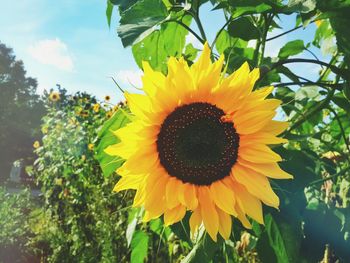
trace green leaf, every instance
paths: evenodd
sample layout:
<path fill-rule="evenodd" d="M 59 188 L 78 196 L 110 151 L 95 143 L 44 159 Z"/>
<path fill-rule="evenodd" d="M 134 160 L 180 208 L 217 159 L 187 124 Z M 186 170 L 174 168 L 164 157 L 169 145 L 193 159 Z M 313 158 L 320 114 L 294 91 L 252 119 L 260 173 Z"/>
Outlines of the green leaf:
<path fill-rule="evenodd" d="M 278 56 L 279 57 L 283 59 L 285 59 L 289 57 L 290 56 L 296 55 L 304 51 L 305 48 L 303 40 L 295 40 L 289 42 L 284 46 L 280 49 Z"/>
<path fill-rule="evenodd" d="M 122 158 L 115 156 L 111 156 L 105 153 L 105 149 L 109 146 L 121 142 L 112 132 L 123 127 L 130 122 L 130 119 L 126 112 L 122 110 L 118 110 L 110 119 L 105 122 L 101 130 L 98 135 L 99 141 L 98 145 L 96 149 L 96 157 L 99 162 L 102 169 L 104 176 L 108 176 L 114 172 L 117 168 L 121 166 L 124 161 Z"/>
<path fill-rule="evenodd" d="M 195 245 L 190 252 L 181 262 L 182 263 L 196 263 L 211 262 L 215 254 L 220 248 L 223 242 L 222 238 L 220 237 L 219 237 L 217 242 L 215 242 L 206 234 L 204 229 L 203 228 L 200 234 L 201 238 L 200 239 Z"/>
<path fill-rule="evenodd" d="M 332 101 L 338 106 L 350 114 L 350 101 L 346 99 L 342 93 L 337 93 L 337 94 L 333 96 Z"/>
<path fill-rule="evenodd" d="M 186 45 L 184 54 L 184 58 L 189 62 L 193 62 L 197 57 L 198 52 L 199 50 L 193 47 L 192 43 L 190 43 Z"/>
<path fill-rule="evenodd" d="M 117 30 L 118 34 L 122 41 L 124 47 L 132 45 L 140 41 L 151 33 L 155 30 L 156 26 L 166 19 L 167 13 L 165 6 L 161 0 L 143 0 L 138 2 L 128 9 L 121 14 L 120 25 Z"/>
<path fill-rule="evenodd" d="M 219 53 L 222 54 L 226 49 L 236 47 L 244 48 L 247 46 L 247 42 L 241 39 L 232 37 L 230 35 L 227 30 L 223 30 L 218 37 L 216 43 L 216 48 Z"/>
<path fill-rule="evenodd" d="M 119 7 L 120 12 L 122 12 L 128 9 L 137 2 L 140 0 L 108 0 L 114 5 L 118 5 Z"/>
<path fill-rule="evenodd" d="M 133 236 L 135 232 L 136 227 L 138 219 L 138 217 L 140 210 L 139 208 L 133 208 L 135 209 L 131 209 L 128 216 L 128 225 L 126 231 L 127 246 L 129 247 L 131 243 Z"/>
<path fill-rule="evenodd" d="M 136 231 L 133 236 L 133 238 L 131 242 L 131 251 L 132 249 L 130 262 L 133 263 L 143 263 L 147 257 L 148 245 L 149 238 L 147 234 L 141 231 Z"/>
<path fill-rule="evenodd" d="M 302 13 L 308 13 L 312 11 L 316 8 L 316 0 L 289 0 L 288 5 L 290 7 L 295 8 Z"/>
<path fill-rule="evenodd" d="M 245 17 L 242 17 L 235 20 L 228 25 L 228 30 L 229 34 L 233 37 L 240 38 L 244 40 L 248 41 L 252 39 L 256 39 L 259 38 L 259 31 L 249 18 Z"/>
<path fill-rule="evenodd" d="M 113 7 L 114 7 L 112 3 L 111 4 L 110 0 L 107 0 L 107 3 L 106 14 L 108 26 L 110 27 L 111 23 L 111 20 L 113 11 Z"/>
<path fill-rule="evenodd" d="M 167 70 L 167 61 L 169 56 L 180 57 L 185 44 L 185 38 L 188 32 L 188 31 L 178 24 L 174 22 L 169 22 L 171 23 L 162 24 L 160 30 L 155 31 L 140 42 L 132 46 L 132 50 L 135 60 L 139 67 L 142 68 L 142 61 L 148 61 L 153 69 L 161 71 L 166 74 Z M 192 17 L 187 16 L 184 17 L 182 22 L 189 25 Z"/>
<path fill-rule="evenodd" d="M 289 263 L 288 255 L 286 249 L 280 230 L 278 226 L 275 221 L 271 215 L 272 214 L 269 214 L 265 216 L 265 229 L 267 233 L 269 243 L 271 247 L 272 247 L 276 257 L 278 263 Z"/>

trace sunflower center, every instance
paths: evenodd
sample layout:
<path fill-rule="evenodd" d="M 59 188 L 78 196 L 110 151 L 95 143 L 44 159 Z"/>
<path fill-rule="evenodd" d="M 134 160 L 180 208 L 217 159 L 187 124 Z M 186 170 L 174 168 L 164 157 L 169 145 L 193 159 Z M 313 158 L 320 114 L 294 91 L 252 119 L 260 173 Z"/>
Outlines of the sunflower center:
<path fill-rule="evenodd" d="M 222 122 L 221 117 L 225 115 L 224 111 L 213 105 L 208 103 L 192 103 L 177 108 L 167 116 L 162 125 L 157 140 L 157 146 L 160 162 L 170 175 L 183 181 L 197 185 L 208 185 L 229 175 L 232 166 L 236 163 L 239 144 L 239 137 L 232 123 Z"/>

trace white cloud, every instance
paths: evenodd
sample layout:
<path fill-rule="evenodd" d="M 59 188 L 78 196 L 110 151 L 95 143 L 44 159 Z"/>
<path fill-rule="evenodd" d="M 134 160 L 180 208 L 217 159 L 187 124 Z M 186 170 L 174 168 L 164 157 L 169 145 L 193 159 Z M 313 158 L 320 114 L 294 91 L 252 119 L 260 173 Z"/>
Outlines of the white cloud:
<path fill-rule="evenodd" d="M 116 80 L 121 82 L 123 84 L 129 86 L 133 86 L 139 88 L 143 87 L 142 86 L 142 81 L 141 76 L 142 78 L 143 72 L 140 70 L 121 70 L 117 72 L 116 76 Z"/>
<path fill-rule="evenodd" d="M 28 51 L 31 56 L 40 63 L 53 66 L 61 70 L 66 71 L 73 71 L 73 61 L 68 51 L 67 45 L 63 42 L 57 38 L 55 39 L 47 39 L 36 42 L 36 43 L 28 48 Z"/>

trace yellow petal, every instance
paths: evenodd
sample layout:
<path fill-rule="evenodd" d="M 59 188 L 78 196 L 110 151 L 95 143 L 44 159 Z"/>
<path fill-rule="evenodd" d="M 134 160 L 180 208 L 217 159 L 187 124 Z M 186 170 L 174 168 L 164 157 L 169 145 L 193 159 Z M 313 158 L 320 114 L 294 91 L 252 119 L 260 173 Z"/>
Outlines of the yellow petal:
<path fill-rule="evenodd" d="M 243 111 L 237 111 L 233 116 L 233 121 L 236 129 L 239 134 L 251 134 L 256 132 L 260 130 L 274 117 L 276 113 L 273 111 L 255 111 L 246 113 Z"/>
<path fill-rule="evenodd" d="M 197 197 L 196 188 L 194 185 L 190 184 L 185 184 L 184 186 L 184 190 L 183 194 L 186 207 L 191 210 L 195 210 L 196 209 L 198 205 L 198 201 Z"/>
<path fill-rule="evenodd" d="M 134 198 L 133 205 L 131 206 L 135 207 L 138 207 L 142 205 L 143 204 L 144 204 L 145 199 L 146 195 L 145 190 L 145 184 L 143 184 L 145 183 L 141 184 L 139 188 L 137 190 Z"/>
<path fill-rule="evenodd" d="M 289 124 L 288 122 L 283 122 L 272 120 L 270 120 L 263 128 L 261 131 L 262 132 L 270 133 L 274 135 L 278 135 L 287 129 L 287 128 Z"/>
<path fill-rule="evenodd" d="M 241 147 L 239 147 L 239 151 L 238 153 L 239 157 L 247 161 L 255 163 L 267 163 L 278 162 L 282 160 L 280 156 L 274 152 L 268 147 L 266 145 L 260 144 L 255 144 L 253 145 L 244 145 Z"/>
<path fill-rule="evenodd" d="M 261 202 L 259 199 L 252 195 L 242 186 L 240 187 L 237 183 L 235 189 L 237 194 L 237 198 L 240 199 L 241 204 L 243 207 L 245 213 L 256 221 L 261 224 L 264 224 L 262 206 Z"/>
<path fill-rule="evenodd" d="M 278 208 L 279 204 L 279 199 L 272 189 L 268 180 L 265 176 L 258 173 L 237 163 L 236 163 L 232 170 L 232 174 L 234 178 L 248 190 L 248 192 L 260 199 L 267 205 Z"/>
<path fill-rule="evenodd" d="M 103 151 L 109 155 L 114 156 L 119 156 L 124 159 L 128 159 L 137 149 L 136 144 L 126 144 L 122 142 L 120 142 L 120 143 L 108 146 L 108 147 Z"/>
<path fill-rule="evenodd" d="M 191 215 L 189 222 L 190 226 L 190 230 L 192 235 L 193 236 L 196 231 L 197 231 L 199 227 L 202 222 L 201 211 L 200 207 L 198 205 L 197 209 L 195 209 Z"/>
<path fill-rule="evenodd" d="M 142 77 L 143 85 L 143 89 L 146 93 L 148 95 L 151 97 L 156 96 L 157 92 L 159 92 L 159 90 L 163 90 L 163 89 L 165 85 L 165 76 L 160 72 L 154 71 L 151 67 L 147 61 L 142 61 L 142 65 L 144 72 L 144 76 Z"/>
<path fill-rule="evenodd" d="M 207 186 L 202 186 L 198 188 L 199 197 L 199 201 L 201 205 L 201 214 L 202 218 L 205 228 L 212 239 L 216 242 L 217 240 L 217 235 L 219 227 L 219 220 L 217 212 L 215 208 L 215 206 L 210 196 L 210 192 Z"/>
<path fill-rule="evenodd" d="M 177 179 L 173 177 L 171 177 L 166 185 L 166 205 L 168 209 L 170 209 L 174 208 L 180 204 L 180 202 L 178 198 L 178 193 L 180 185 L 182 182 Z"/>
<path fill-rule="evenodd" d="M 291 179 L 294 177 L 293 176 L 284 171 L 279 167 L 277 163 L 252 163 L 240 158 L 239 157 L 238 162 L 238 163 L 245 167 L 249 168 L 268 177 L 276 179 Z"/>
<path fill-rule="evenodd" d="M 128 189 L 137 189 L 144 178 L 146 176 L 142 174 L 140 175 L 134 176 L 136 175 L 130 176 L 125 176 L 120 178 L 120 179 L 113 189 L 113 191 L 117 192 Z"/>
<path fill-rule="evenodd" d="M 232 215 L 236 215 L 234 208 L 235 203 L 235 199 L 234 194 L 230 188 L 229 188 L 219 180 L 211 184 L 210 189 L 211 195 L 216 205 L 217 206 L 222 210 L 227 213 Z"/>
<path fill-rule="evenodd" d="M 140 94 L 131 94 L 125 91 L 124 95 L 127 100 L 129 108 L 130 108 L 131 112 L 137 116 L 138 117 L 143 119 L 147 119 L 149 118 L 149 114 L 151 110 L 151 104 L 149 99 L 147 96 Z"/>
<path fill-rule="evenodd" d="M 219 232 L 224 239 L 227 240 L 228 240 L 231 234 L 232 220 L 231 216 L 220 209 L 218 207 L 217 209 L 219 220 Z"/>
<path fill-rule="evenodd" d="M 169 179 L 168 180 L 168 176 L 163 175 L 154 173 L 156 174 L 148 177 L 146 188 L 147 195 L 146 197 L 144 207 L 145 205 L 145 210 L 149 212 L 151 217 L 152 218 L 156 218 L 163 214 L 165 209 L 165 187 L 164 187 Z"/>
<path fill-rule="evenodd" d="M 164 213 L 164 222 L 165 226 L 168 226 L 181 220 L 184 216 L 186 212 L 186 208 L 182 205 L 180 205 L 170 210 L 166 210 Z"/>

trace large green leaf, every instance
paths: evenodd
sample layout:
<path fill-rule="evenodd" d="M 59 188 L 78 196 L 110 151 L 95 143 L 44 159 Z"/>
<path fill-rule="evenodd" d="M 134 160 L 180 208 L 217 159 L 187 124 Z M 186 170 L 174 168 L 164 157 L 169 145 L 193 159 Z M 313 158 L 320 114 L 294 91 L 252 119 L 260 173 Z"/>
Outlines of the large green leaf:
<path fill-rule="evenodd" d="M 147 257 L 148 246 L 149 236 L 144 232 L 140 231 L 136 231 L 133 236 L 131 243 L 131 257 L 130 262 L 133 263 L 143 263 Z"/>
<path fill-rule="evenodd" d="M 175 22 L 167 22 L 169 23 L 162 24 L 160 29 L 155 31 L 140 42 L 136 44 L 132 47 L 133 54 L 136 62 L 141 69 L 142 65 L 142 61 L 148 61 L 155 70 L 159 70 L 165 73 L 167 72 L 167 61 L 169 56 L 173 56 L 180 57 L 183 49 L 185 45 L 185 38 L 188 32 L 188 31 L 181 26 Z M 182 22 L 189 25 L 192 17 L 186 16 L 182 20 Z"/>
<path fill-rule="evenodd" d="M 96 157 L 99 162 L 102 169 L 104 176 L 108 176 L 114 172 L 117 168 L 121 166 L 124 161 L 122 158 L 115 156 L 111 156 L 105 153 L 105 149 L 109 146 L 121 142 L 112 132 L 124 126 L 130 122 L 130 118 L 124 110 L 119 109 L 110 119 L 105 122 L 101 130 L 98 135 L 99 139 L 98 145 L 96 149 Z"/>
<path fill-rule="evenodd" d="M 235 20 L 228 25 L 228 31 L 231 36 L 234 37 L 240 38 L 247 41 L 252 39 L 256 39 L 259 38 L 259 31 L 249 18 L 245 17 L 242 17 Z"/>
<path fill-rule="evenodd" d="M 304 43 L 303 40 L 295 40 L 289 42 L 282 47 L 279 52 L 278 57 L 285 59 L 289 57 L 290 56 L 296 55 L 304 51 L 305 49 Z"/>
<path fill-rule="evenodd" d="M 222 54 L 226 49 L 236 47 L 244 48 L 247 46 L 247 42 L 241 39 L 232 37 L 230 35 L 227 30 L 223 30 L 218 37 L 216 43 L 216 48 L 219 53 Z"/>
<path fill-rule="evenodd" d="M 118 34 L 122 41 L 124 47 L 132 45 L 136 43 L 144 38 L 155 30 L 156 26 L 166 19 L 167 13 L 165 6 L 161 0 L 143 0 L 138 2 L 132 6 L 128 9 L 121 13 L 120 25 L 117 30 Z"/>
<path fill-rule="evenodd" d="M 269 214 L 265 216 L 265 229 L 268 239 L 269 244 L 273 250 L 275 255 L 276 261 L 276 262 L 281 263 L 288 263 L 290 262 L 288 258 L 287 250 L 278 225 L 276 223 L 271 214 Z M 265 251 L 258 251 L 260 252 L 260 257 L 263 252 Z"/>

